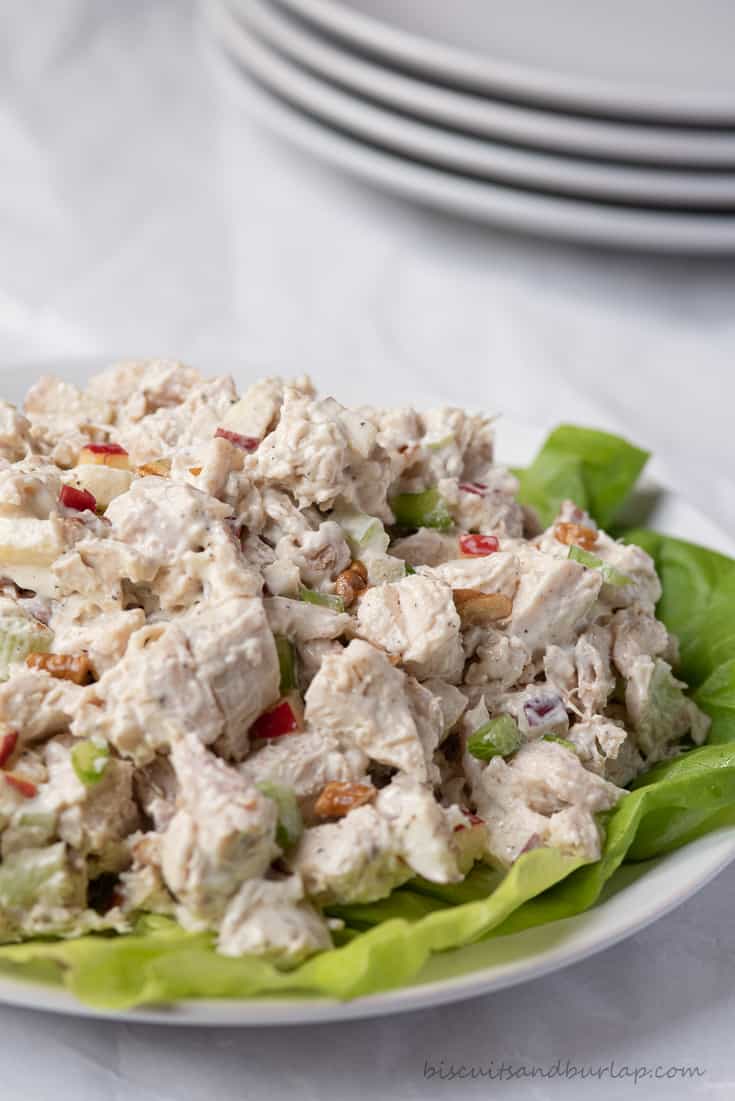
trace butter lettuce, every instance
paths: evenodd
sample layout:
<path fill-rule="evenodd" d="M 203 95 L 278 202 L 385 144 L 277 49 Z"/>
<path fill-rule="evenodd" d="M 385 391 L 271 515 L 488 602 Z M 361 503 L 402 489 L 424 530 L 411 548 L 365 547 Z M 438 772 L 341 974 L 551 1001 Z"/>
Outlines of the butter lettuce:
<path fill-rule="evenodd" d="M 426 900 L 419 916 L 398 897 L 394 905 L 399 916 L 390 914 L 357 936 L 346 935 L 347 944 L 315 956 L 288 973 L 257 957 L 227 958 L 216 953 L 210 935 L 187 933 L 168 918 L 143 917 L 134 933 L 122 936 L 94 934 L 63 942 L 31 942 L 0 948 L 0 961 L 5 969 L 21 977 L 29 966 L 37 978 L 39 965 L 55 965 L 66 988 L 87 1004 L 110 1010 L 193 997 L 249 997 L 268 994 L 328 995 L 344 999 L 402 986 L 417 974 L 431 953 L 474 941 L 498 927 L 526 900 L 565 878 L 580 862 L 553 850 L 536 850 L 523 856 L 491 894 L 457 906 Z"/>
<path fill-rule="evenodd" d="M 601 860 L 591 865 L 549 848 L 524 853 L 506 875 L 478 865 L 462 884 L 442 887 L 416 879 L 379 902 L 330 910 L 346 922 L 337 946 L 286 972 L 258 958 L 231 959 L 217 955 L 210 935 L 189 933 L 165 917 L 143 916 L 129 935 L 93 934 L 66 941 L 34 941 L 0 948 L 0 968 L 18 977 L 62 983 L 85 1003 L 110 1010 L 193 997 L 236 998 L 293 994 L 349 998 L 399 987 L 415 978 L 431 954 L 574 915 L 590 907 L 625 877 L 624 862 L 644 861 L 666 853 L 712 829 L 735 824 L 735 562 L 716 552 L 649 531 L 635 530 L 623 536 L 653 554 L 664 586 L 658 614 L 681 641 L 681 662 L 675 672 L 690 684 L 694 700 L 713 718 L 708 743 L 660 765 L 636 781 L 631 792 L 604 819 L 606 841 Z M 537 459 L 521 476 L 522 499 L 550 521 L 561 499 L 572 497 L 606 527 L 618 512 L 647 458 L 646 453 L 615 436 L 565 425 L 552 433 Z"/>
<path fill-rule="evenodd" d="M 649 457 L 649 453 L 614 435 L 594 429 L 562 424 L 552 432 L 532 464 L 524 470 L 516 471 L 521 484 L 521 500 L 536 509 L 545 526 L 552 522 L 562 501 L 568 498 L 589 512 L 603 528 L 607 528 L 632 489 Z"/>

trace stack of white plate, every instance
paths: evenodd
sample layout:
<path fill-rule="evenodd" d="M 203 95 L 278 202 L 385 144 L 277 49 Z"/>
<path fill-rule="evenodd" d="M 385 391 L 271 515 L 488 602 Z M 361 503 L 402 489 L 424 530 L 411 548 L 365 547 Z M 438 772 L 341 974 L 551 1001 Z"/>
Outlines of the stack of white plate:
<path fill-rule="evenodd" d="M 735 253 L 735 4 L 730 0 L 629 0 L 616 4 L 594 0 L 517 0 L 512 4 L 482 0 L 208 0 L 211 22 L 237 76 L 250 75 L 249 100 L 282 135 L 337 165 L 422 202 L 525 231 L 619 246 L 672 251 Z"/>

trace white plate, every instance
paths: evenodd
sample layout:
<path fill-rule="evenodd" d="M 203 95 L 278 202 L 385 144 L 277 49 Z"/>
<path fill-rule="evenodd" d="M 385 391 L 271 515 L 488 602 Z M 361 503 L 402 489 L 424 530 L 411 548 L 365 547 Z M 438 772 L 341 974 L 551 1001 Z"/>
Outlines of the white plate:
<path fill-rule="evenodd" d="M 256 33 L 264 8 L 255 0 L 237 0 L 243 22 L 235 18 L 223 0 L 213 0 L 211 8 L 213 22 L 226 45 L 263 83 L 283 97 L 335 127 L 404 156 L 459 173 L 489 181 L 580 198 L 661 207 L 697 209 L 726 208 L 735 212 L 735 173 L 699 172 L 617 165 L 520 149 L 501 143 L 476 139 L 420 122 L 372 104 L 334 86 L 305 71 L 271 47 Z"/>
<path fill-rule="evenodd" d="M 440 81 L 517 99 L 589 113 L 684 123 L 732 125 L 735 121 L 735 67 L 732 63 L 732 48 L 735 37 L 735 9 L 730 0 L 631 0 L 615 4 L 600 0 L 517 0 L 514 4 L 493 0 L 418 0 L 399 3 L 394 0 L 279 0 L 292 11 L 361 50 Z"/>
<path fill-rule="evenodd" d="M 687 214 L 601 204 L 514 189 L 430 167 L 367 144 L 324 124 L 255 84 L 242 80 L 240 71 L 221 57 L 211 56 L 229 96 L 240 102 L 246 112 L 294 145 L 350 173 L 413 201 L 498 226 L 543 236 L 619 248 L 691 254 L 735 254 L 735 215 Z"/>
<path fill-rule="evenodd" d="M 245 15 L 259 35 L 306 68 L 364 96 L 431 122 L 485 137 L 541 149 L 630 162 L 698 167 L 731 167 L 735 165 L 735 128 L 728 131 L 615 122 L 536 109 L 459 91 L 387 68 L 345 48 L 345 44 L 320 34 L 316 27 L 294 18 L 270 0 L 231 0 L 231 8 Z"/>
<path fill-rule="evenodd" d="M 274 998 L 233 1001 L 191 1000 L 168 1007 L 154 1007 L 126 1012 L 104 1013 L 82 1005 L 63 990 L 0 976 L 0 1002 L 64 1013 L 173 1024 L 252 1026 L 305 1023 L 382 1015 L 442 1004 L 502 989 L 547 974 L 601 950 L 643 928 L 689 898 L 735 858 L 735 828 L 714 832 L 663 858 L 626 869 L 632 881 L 585 914 L 513 935 L 494 939 L 433 957 L 414 981 L 401 989 L 344 1002 L 323 998 Z M 674 492 L 662 491 L 650 522 L 662 531 L 685 537 L 695 529 L 701 541 L 726 553 L 735 553 L 735 544 Z M 0 370 L 1 397 L 19 402 L 32 380 L 40 374 L 55 371 L 80 385 L 101 364 L 43 364 Z M 498 459 L 512 465 L 527 463 L 544 439 L 544 430 L 501 419 L 498 430 Z M 239 378 L 240 387 L 249 380 Z"/>

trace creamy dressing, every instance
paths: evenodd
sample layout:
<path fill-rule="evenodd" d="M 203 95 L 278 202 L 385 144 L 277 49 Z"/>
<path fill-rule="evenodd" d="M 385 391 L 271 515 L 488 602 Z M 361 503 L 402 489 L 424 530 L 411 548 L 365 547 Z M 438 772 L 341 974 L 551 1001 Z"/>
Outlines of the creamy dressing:
<path fill-rule="evenodd" d="M 625 796 L 624 786 L 653 763 L 705 738 L 708 725 L 675 676 L 678 647 L 654 613 L 661 588 L 652 561 L 643 550 L 615 542 L 569 501 L 545 533 L 517 502 L 517 479 L 494 463 L 491 420 L 459 409 L 350 409 L 315 394 L 309 380 L 264 379 L 239 396 L 230 378 L 207 379 L 179 363 L 151 361 L 118 364 L 81 389 L 47 377 L 33 385 L 22 412 L 0 402 L 0 940 L 132 927 L 141 912 L 173 915 L 186 928 L 211 931 L 223 955 L 259 954 L 288 966 L 333 943 L 323 906 L 375 901 L 417 875 L 438 884 L 459 883 L 479 859 L 507 869 L 529 848 L 552 846 L 590 861 L 598 858 L 604 838 L 598 817 Z"/>

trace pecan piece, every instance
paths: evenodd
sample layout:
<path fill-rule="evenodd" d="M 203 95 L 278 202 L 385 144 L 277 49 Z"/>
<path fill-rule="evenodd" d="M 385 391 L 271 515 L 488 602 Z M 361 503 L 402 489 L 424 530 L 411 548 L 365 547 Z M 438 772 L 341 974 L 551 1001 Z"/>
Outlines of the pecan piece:
<path fill-rule="evenodd" d="M 170 475 L 171 467 L 171 460 L 167 458 L 159 458 L 137 466 L 136 472 L 140 477 L 149 476 L 155 476 L 166 477 Z"/>
<path fill-rule="evenodd" d="M 454 604 L 459 614 L 463 626 L 484 626 L 506 618 L 512 613 L 512 600 L 506 595 L 499 593 L 484 593 L 478 589 L 453 589 Z"/>
<path fill-rule="evenodd" d="M 554 532 L 555 539 L 565 545 L 576 545 L 585 550 L 592 550 L 597 542 L 598 534 L 595 530 L 579 524 L 567 522 L 562 522 L 555 525 Z"/>
<path fill-rule="evenodd" d="M 335 581 L 335 592 L 342 598 L 345 608 L 351 605 L 359 594 L 367 588 L 367 572 L 365 566 L 360 561 L 353 561 L 350 566 L 339 574 Z"/>
<path fill-rule="evenodd" d="M 367 584 L 368 578 L 368 572 L 364 563 L 360 560 L 353 560 L 350 565 L 349 569 L 357 573 Z"/>
<path fill-rule="evenodd" d="M 327 818 L 343 817 L 353 809 L 371 802 L 375 798 L 376 789 L 370 785 L 349 781 L 330 781 L 325 785 L 316 801 L 314 808 L 315 814 L 320 817 Z"/>
<path fill-rule="evenodd" d="M 45 671 L 55 678 L 68 680 L 78 685 L 88 684 L 92 677 L 92 668 L 89 659 L 86 655 L 75 655 L 51 653 L 30 653 L 26 659 L 26 663 L 29 667 Z"/>

